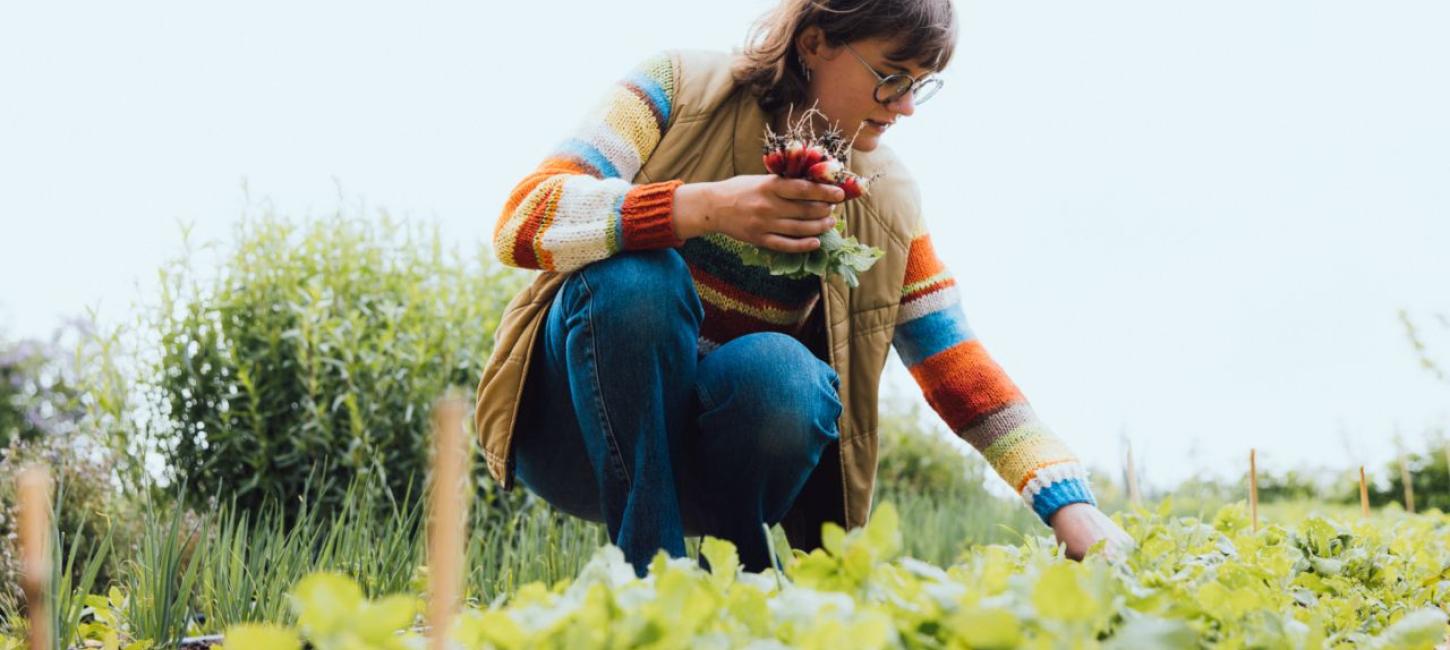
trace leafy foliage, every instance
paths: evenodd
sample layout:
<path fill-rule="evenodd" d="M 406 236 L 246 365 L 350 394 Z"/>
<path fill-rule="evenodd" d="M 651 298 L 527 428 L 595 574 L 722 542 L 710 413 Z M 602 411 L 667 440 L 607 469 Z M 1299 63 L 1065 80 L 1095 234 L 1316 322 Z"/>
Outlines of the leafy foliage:
<path fill-rule="evenodd" d="M 136 541 L 122 546 L 107 536 L 97 539 L 62 533 L 55 567 L 64 568 L 53 597 L 58 639 L 76 629 L 77 639 L 102 644 L 115 640 L 122 647 L 152 639 L 213 634 L 238 625 L 294 622 L 289 593 L 302 577 L 314 572 L 340 572 L 353 577 L 370 598 L 425 586 L 423 500 L 406 498 L 393 501 L 355 485 L 344 494 L 344 506 L 327 512 L 307 507 L 286 517 L 279 504 L 269 503 L 254 512 L 226 505 L 212 512 L 196 514 L 169 508 L 175 501 L 169 498 L 142 503 Z M 601 525 L 569 517 L 541 505 L 503 514 L 474 510 L 468 531 L 466 589 L 470 597 L 484 602 L 512 592 L 529 581 L 553 582 L 575 575 L 607 538 Z M 0 636 L 24 633 L 24 611 L 0 602 Z M 112 570 L 108 580 L 97 576 L 103 564 Z"/>
<path fill-rule="evenodd" d="M 884 253 L 881 249 L 866 246 L 858 242 L 855 236 L 845 236 L 845 219 L 838 219 L 834 227 L 820 236 L 821 244 L 819 248 L 806 253 L 791 253 L 751 246 L 742 249 L 740 256 L 743 264 L 767 267 L 772 275 L 782 275 L 794 279 L 831 274 L 839 274 L 849 287 L 859 286 L 859 274 L 871 268 Z"/>
<path fill-rule="evenodd" d="M 77 336 L 83 340 L 90 335 L 88 323 L 76 318 L 57 330 L 48 341 L 26 340 L 0 343 L 0 529 L 0 615 L 18 610 L 22 595 L 19 585 L 19 564 L 16 532 L 17 510 L 14 478 L 26 464 L 40 463 L 50 467 L 56 480 L 56 521 L 58 533 L 85 558 L 99 551 L 105 538 L 125 525 L 113 516 L 118 508 L 114 487 L 109 480 L 113 457 L 87 434 L 85 411 L 85 380 L 77 367 L 79 357 L 68 352 Z M 103 582 L 113 578 L 108 566 L 102 566 L 98 578 Z M 82 565 L 66 577 L 74 581 L 83 580 Z"/>
<path fill-rule="evenodd" d="M 1447 372 L 1444 362 L 1436 359 L 1435 354 L 1430 351 L 1431 346 L 1427 344 L 1423 333 L 1415 324 L 1408 311 L 1402 308 L 1397 313 L 1399 319 L 1405 328 L 1407 339 L 1413 348 L 1422 368 L 1428 372 L 1441 382 L 1450 383 L 1450 376 Z M 1433 315 L 1439 326 L 1440 335 L 1450 334 L 1450 314 L 1444 313 L 1437 313 Z"/>
<path fill-rule="evenodd" d="M 953 439 L 934 414 L 924 412 L 920 401 L 908 401 L 901 396 L 891 396 L 882 400 L 879 424 L 879 452 L 874 503 L 892 502 L 917 533 L 904 538 L 904 552 L 914 558 L 945 566 L 974 544 L 1020 542 L 1026 531 L 1039 532 L 1043 524 L 1003 482 L 1004 496 L 991 495 L 985 484 L 1000 481 L 989 465 L 963 441 Z"/>
<path fill-rule="evenodd" d="M 1223 507 L 1211 518 L 1166 517 L 1173 504 L 1164 502 L 1155 513 L 1139 509 L 1116 517 L 1140 543 L 1130 556 L 1114 564 L 1093 553 L 1082 563 L 1065 560 L 1047 538 L 1031 537 L 1021 544 L 976 546 L 945 568 L 902 555 L 916 528 L 904 526 L 891 503 L 880 505 L 868 526 L 848 532 L 827 525 L 822 549 L 791 551 L 783 572 L 743 573 L 731 543 L 709 538 L 699 547 L 711 570 L 691 559 L 656 556 L 645 579 L 638 579 L 617 548 L 602 545 L 571 579 L 533 581 L 494 597 L 473 590 L 449 634 L 457 648 L 719 647 L 988 648 L 1040 647 L 1123 648 L 1430 648 L 1447 642 L 1446 607 L 1450 600 L 1450 517 L 1441 514 L 1413 515 L 1392 511 L 1350 523 L 1308 513 L 1291 526 L 1271 522 L 1253 531 L 1243 502 Z M 298 647 L 304 641 L 319 650 L 343 648 L 423 648 L 424 569 L 407 582 L 373 582 L 366 563 L 348 564 L 337 557 L 303 573 L 290 566 L 285 615 L 225 622 L 225 648 L 236 649 Z M 79 627 L 79 638 L 113 647 L 161 647 L 128 620 L 142 595 L 134 586 L 83 599 L 93 616 Z M 203 576 L 237 547 L 201 545 L 197 552 Z M 403 563 L 415 566 L 421 555 L 410 554 Z"/>
<path fill-rule="evenodd" d="M 66 435 L 74 432 L 76 423 L 80 419 L 79 396 L 73 372 L 69 371 L 60 341 L 66 330 L 61 329 L 48 342 L 31 339 L 12 341 L 0 340 L 0 457 L 15 443 L 31 443 L 49 436 Z"/>
<path fill-rule="evenodd" d="M 961 451 L 940 431 L 928 427 L 919 402 L 911 402 L 908 407 L 904 399 L 884 399 L 880 409 L 879 432 L 879 458 L 876 479 L 881 488 L 914 492 L 940 497 L 972 490 L 981 491 L 981 498 L 991 498 L 981 486 L 989 470 L 979 456 L 969 456 Z"/>
<path fill-rule="evenodd" d="M 1296 530 L 1273 524 L 1252 532 L 1242 503 L 1222 508 L 1211 522 L 1138 511 L 1122 516 L 1123 524 L 1142 541 L 1140 549 L 1123 563 L 1111 564 L 1095 554 L 1080 564 L 1062 559 L 1057 549 L 1034 538 L 1022 546 L 980 546 L 947 570 L 900 555 L 903 534 L 894 508 L 884 504 L 866 527 L 849 532 L 827 525 L 824 549 L 794 553 L 783 574 L 741 572 L 730 543 L 708 539 L 702 548 L 713 569 L 704 572 L 695 561 L 656 556 L 647 577 L 638 580 L 616 547 L 602 547 L 572 582 L 525 584 L 509 600 L 484 608 L 466 608 L 448 634 L 462 648 L 726 647 L 877 648 L 1011 647 L 1154 648 L 1237 647 L 1311 648 L 1328 647 L 1432 648 L 1448 638 L 1444 605 L 1450 597 L 1450 520 L 1443 516 L 1400 517 L 1386 530 L 1370 524 L 1346 525 L 1318 516 L 1307 517 Z M 416 601 L 400 597 L 368 602 L 350 579 L 324 573 L 299 582 L 293 601 L 300 621 L 324 621 L 299 626 L 300 635 L 321 650 L 349 647 L 423 647 L 416 625 Z M 231 650 L 262 647 L 228 639 Z"/>
<path fill-rule="evenodd" d="M 1405 460 L 1410 472 L 1410 482 L 1418 510 L 1434 508 L 1450 512 L 1450 438 L 1445 437 L 1442 431 L 1439 437 L 1427 437 L 1429 443 L 1424 451 L 1409 451 L 1405 453 Z M 1397 461 L 1385 465 L 1379 475 L 1388 479 L 1381 487 L 1377 482 L 1369 487 L 1370 502 L 1376 506 L 1385 506 L 1393 503 L 1403 507 L 1404 495 L 1404 481 Z M 1341 492 L 1345 500 L 1358 501 L 1358 493 L 1356 489 Z"/>
<path fill-rule="evenodd" d="M 471 264 L 455 251 L 445 256 L 437 229 L 405 228 L 384 217 L 380 225 L 341 216 L 298 225 L 270 214 L 238 225 L 235 248 L 227 253 L 210 282 L 200 281 L 189 251 L 162 271 L 162 301 L 150 324 L 162 352 L 148 375 L 164 424 L 158 435 L 164 460 L 174 479 L 188 483 L 193 506 L 204 507 L 211 496 L 234 497 L 242 507 L 257 507 L 270 497 L 293 505 L 311 477 L 325 474 L 332 483 L 313 492 L 320 508 L 333 507 L 354 478 L 385 494 L 415 493 L 426 459 L 429 406 L 450 386 L 472 389 L 481 373 L 502 307 L 518 288 L 522 278 L 492 263 L 492 256 L 480 250 Z"/>

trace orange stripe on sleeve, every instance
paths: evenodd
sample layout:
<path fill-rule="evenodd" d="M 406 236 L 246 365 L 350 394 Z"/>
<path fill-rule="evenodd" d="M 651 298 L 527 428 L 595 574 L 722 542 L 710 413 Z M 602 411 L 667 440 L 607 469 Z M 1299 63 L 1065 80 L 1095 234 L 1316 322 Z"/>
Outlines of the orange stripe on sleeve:
<path fill-rule="evenodd" d="M 983 416 L 1010 404 L 1025 402 L 1025 398 L 1018 388 L 989 355 L 979 340 L 975 339 L 960 343 L 927 358 L 909 371 L 921 386 L 928 401 L 954 431 L 962 430 Z"/>
<path fill-rule="evenodd" d="M 909 285 L 926 279 L 943 271 L 945 267 L 935 253 L 933 245 L 929 235 L 922 235 L 912 240 L 909 250 L 904 284 Z"/>

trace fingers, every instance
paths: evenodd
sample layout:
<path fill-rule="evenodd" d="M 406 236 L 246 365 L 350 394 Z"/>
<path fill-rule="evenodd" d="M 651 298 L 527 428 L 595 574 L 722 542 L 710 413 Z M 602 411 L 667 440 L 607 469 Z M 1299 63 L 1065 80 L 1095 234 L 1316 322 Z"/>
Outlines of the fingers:
<path fill-rule="evenodd" d="M 776 194 L 782 198 L 796 200 L 817 201 L 833 203 L 839 203 L 845 199 L 844 190 L 836 186 L 803 179 L 787 179 L 781 178 L 776 181 Z"/>
<path fill-rule="evenodd" d="M 807 200 L 776 199 L 770 203 L 770 208 L 776 218 L 817 220 L 827 218 L 831 213 L 833 204 L 826 202 Z"/>
<path fill-rule="evenodd" d="M 759 246 L 784 253 L 808 253 L 820 247 L 819 236 L 834 228 L 836 219 L 832 214 L 834 205 L 844 200 L 844 193 L 840 188 L 807 180 L 773 177 L 763 186 L 755 186 L 762 191 L 757 196 L 765 202 L 752 205 L 749 227 L 751 238 Z"/>
<path fill-rule="evenodd" d="M 766 234 L 762 239 L 762 245 L 773 250 L 790 253 L 806 253 L 817 249 L 821 243 L 817 237 L 794 238 L 773 234 Z"/>
<path fill-rule="evenodd" d="M 768 229 L 773 233 L 793 237 L 813 237 L 822 235 L 835 225 L 835 219 L 830 217 L 822 219 L 779 219 Z"/>

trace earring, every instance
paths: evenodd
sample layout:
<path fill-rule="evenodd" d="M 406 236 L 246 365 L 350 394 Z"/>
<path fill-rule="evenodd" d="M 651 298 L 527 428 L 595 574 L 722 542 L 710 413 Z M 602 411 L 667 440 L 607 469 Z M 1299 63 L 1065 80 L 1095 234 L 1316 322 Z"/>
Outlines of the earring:
<path fill-rule="evenodd" d="M 811 77 L 811 68 L 803 66 L 804 75 L 806 82 L 810 83 Z"/>

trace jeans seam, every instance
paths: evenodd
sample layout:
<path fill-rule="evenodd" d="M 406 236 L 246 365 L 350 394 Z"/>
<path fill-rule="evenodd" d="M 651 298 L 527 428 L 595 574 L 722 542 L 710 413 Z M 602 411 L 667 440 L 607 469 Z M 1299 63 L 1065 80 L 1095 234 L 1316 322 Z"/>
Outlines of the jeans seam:
<path fill-rule="evenodd" d="M 632 489 L 632 478 L 623 457 L 616 437 L 613 432 L 603 400 L 603 393 L 598 374 L 598 354 L 593 315 L 593 295 L 584 273 L 579 273 L 580 283 L 586 295 L 586 312 L 589 333 L 590 377 L 594 385 L 594 397 L 603 435 L 610 450 L 611 456 L 624 478 L 627 489 Z"/>
<path fill-rule="evenodd" d="M 714 411 L 717 405 L 715 400 L 706 387 L 703 382 L 699 381 L 697 372 L 696 388 L 701 398 L 701 404 L 706 411 Z"/>

